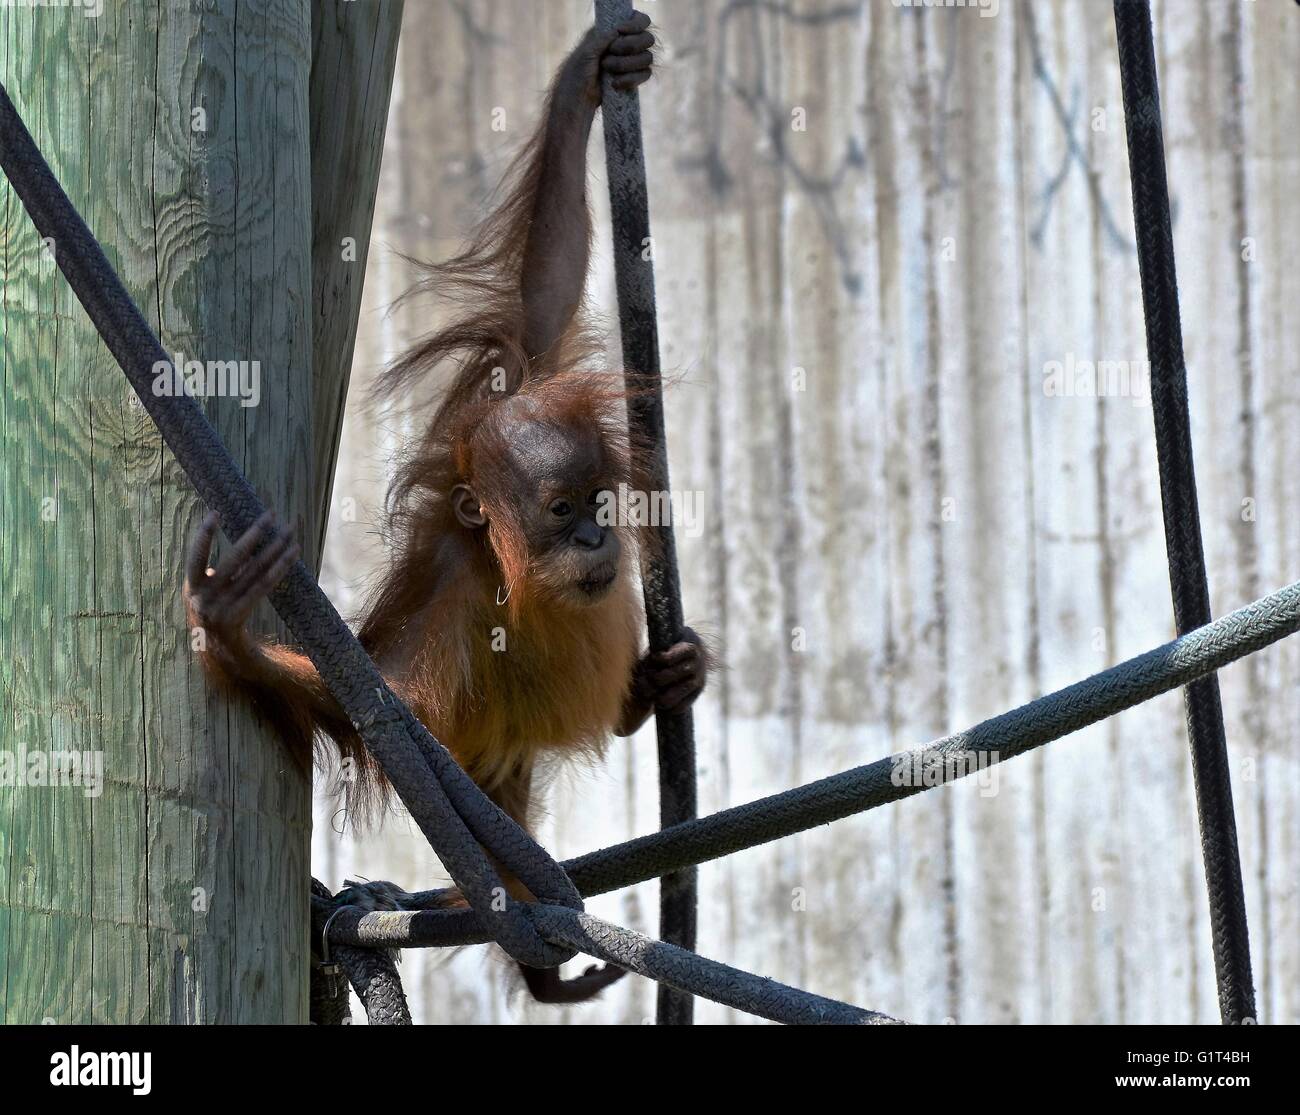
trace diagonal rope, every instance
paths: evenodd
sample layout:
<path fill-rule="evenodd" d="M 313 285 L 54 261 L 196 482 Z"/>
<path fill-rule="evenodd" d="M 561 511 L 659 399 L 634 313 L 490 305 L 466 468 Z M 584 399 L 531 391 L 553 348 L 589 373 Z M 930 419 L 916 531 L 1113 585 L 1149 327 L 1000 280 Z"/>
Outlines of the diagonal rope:
<path fill-rule="evenodd" d="M 719 963 L 669 943 L 656 941 L 583 912 L 556 906 L 541 906 L 536 909 L 537 925 L 548 938 L 657 981 L 661 989 L 674 988 L 689 1002 L 693 994 L 777 1022 L 793 1025 L 824 1024 L 898 1024 L 893 1017 L 820 996 Z"/>
<path fill-rule="evenodd" d="M 824 997 L 749 973 L 662 941 L 658 941 L 577 910 L 543 904 L 532 908 L 538 927 L 547 938 L 670 987 L 687 997 L 698 996 L 784 1024 L 850 1024 L 897 1023 L 891 1016 Z M 466 925 L 456 910 L 405 911 L 366 910 L 359 906 L 336 906 L 335 900 L 313 897 L 313 925 L 317 936 L 327 928 L 332 949 L 356 947 L 360 950 L 419 946 L 436 943 L 425 939 L 429 926 Z M 486 935 L 460 941 L 456 944 L 484 943 Z"/>
<path fill-rule="evenodd" d="M 913 795 L 1032 749 L 1173 688 L 1185 686 L 1222 1014 L 1228 1023 L 1249 1020 L 1254 1011 L 1244 907 L 1216 669 L 1300 629 L 1300 583 L 1293 584 L 1211 623 L 1197 507 L 1149 8 L 1145 0 L 1115 0 L 1148 343 L 1151 356 L 1162 496 L 1178 639 L 1089 678 L 926 746 L 560 864 L 491 803 L 394 695 L 301 563 L 271 599 L 379 761 L 411 813 L 475 908 L 471 911 L 339 911 L 329 939 L 347 944 L 449 944 L 464 940 L 495 940 L 524 962 L 551 967 L 580 949 L 661 982 L 660 1020 L 689 1021 L 692 994 L 786 1022 L 886 1022 L 895 1020 L 754 976 L 583 914 L 580 897 L 677 871 L 691 879 L 689 917 L 672 928 L 694 934 L 694 864 Z M 61 270 L 205 502 L 218 510 L 227 529 L 241 534 L 263 509 L 193 398 L 153 395 L 153 368 L 170 361 L 50 171 L 0 84 L 0 162 L 41 235 L 54 241 Z M 650 629 L 675 636 L 681 620 L 670 535 Z M 657 367 L 652 276 L 647 272 L 625 280 L 649 299 L 634 316 L 646 368 Z M 500 910 L 489 901 L 501 884 L 483 851 L 487 847 L 540 897 L 529 907 L 507 898 Z M 657 397 L 635 420 L 655 435 L 664 483 L 662 401 Z M 638 117 L 630 140 L 643 170 Z M 644 173 L 639 205 L 630 207 L 644 219 Z"/>
<path fill-rule="evenodd" d="M 1147 0 L 1115 0 L 1114 6 L 1130 164 L 1135 225 L 1147 341 L 1164 526 L 1176 628 L 1180 634 L 1210 622 L 1211 611 L 1198 508 L 1173 243 L 1150 8 Z M 1255 1007 L 1245 904 L 1219 686 L 1212 674 L 1186 687 L 1186 714 L 1208 895 L 1212 941 L 1221 1018 L 1227 1025 L 1255 1019 Z"/>
<path fill-rule="evenodd" d="M 900 800 L 1041 746 L 1166 692 L 1174 690 L 1300 630 L 1300 585 L 1298 581 L 1159 647 L 953 735 L 808 784 L 565 861 L 562 865 L 585 897 L 608 892 Z M 412 894 L 403 911 L 363 916 L 364 911 L 342 911 L 335 926 L 340 940 L 374 945 L 441 946 L 489 940 L 470 912 L 423 909 L 438 904 L 439 890 Z M 940 777 L 917 779 L 928 770 Z"/>
<path fill-rule="evenodd" d="M 624 363 L 634 387 L 628 406 L 628 419 L 635 443 L 648 447 L 647 475 L 653 491 L 670 491 L 660 369 L 653 263 L 646 250 L 651 243 L 645 163 L 638 92 L 614 90 L 607 74 L 601 99 L 613 227 L 614 255 Z M 696 759 L 692 714 L 689 710 L 678 715 L 656 712 L 661 826 L 666 828 L 697 816 Z M 644 595 L 650 650 L 664 651 L 679 638 L 684 625 L 672 524 L 658 527 L 658 552 L 647 554 L 643 564 Z M 695 947 L 697 915 L 697 872 L 692 864 L 662 877 L 660 884 L 660 931 L 665 940 L 690 950 Z M 690 1024 L 694 1013 L 690 997 L 661 983 L 658 1000 L 659 1024 Z M 610 32 L 633 16 L 632 0 L 596 0 L 596 26 Z"/>
<path fill-rule="evenodd" d="M 391 692 L 379 672 L 300 560 L 270 599 L 377 760 L 399 796 L 475 910 L 483 911 L 492 936 L 516 959 L 535 966 L 555 966 L 574 954 L 541 938 L 525 905 L 507 895 L 483 848 L 487 848 L 541 899 L 581 908 L 581 897 L 555 861 L 519 826 L 485 796 L 446 751 Z M 0 164 L 41 236 L 52 241 L 58 266 L 203 501 L 219 513 L 228 538 L 237 538 L 263 513 L 263 504 L 235 464 L 197 402 L 187 395 L 157 395 L 153 388 L 156 367 L 170 368 L 172 363 L 34 143 L 4 87 L 0 83 Z"/>

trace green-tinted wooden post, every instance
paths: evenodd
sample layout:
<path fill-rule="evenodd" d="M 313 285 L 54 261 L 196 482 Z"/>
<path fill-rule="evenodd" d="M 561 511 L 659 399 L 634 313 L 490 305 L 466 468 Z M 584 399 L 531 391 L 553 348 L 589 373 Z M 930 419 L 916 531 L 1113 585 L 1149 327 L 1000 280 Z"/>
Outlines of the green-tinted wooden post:
<path fill-rule="evenodd" d="M 333 476 L 355 344 L 403 10 L 405 0 L 320 0 L 313 10 L 313 62 L 311 76 L 311 125 L 313 216 L 313 346 L 315 354 L 315 475 L 321 479 L 314 492 L 317 535 L 316 569 L 330 511 Z"/>
<path fill-rule="evenodd" d="M 252 713 L 210 692 L 192 654 L 180 607 L 181 555 L 203 509 L 41 245 L 7 183 L 0 183 L 0 284 L 3 348 L 0 358 L 0 754 L 70 750 L 103 756 L 101 788 L 0 785 L 0 1017 L 9 1022 L 304 1022 L 307 1009 L 309 783 Z M 155 5 L 106 1 L 101 8 L 0 6 L 0 73 L 29 127 L 169 352 L 194 360 L 257 362 L 256 396 L 208 398 L 205 409 L 267 502 L 314 535 L 309 94 L 312 7 L 308 0 L 213 0 Z M 277 630 L 269 610 L 257 619 L 262 631 Z"/>

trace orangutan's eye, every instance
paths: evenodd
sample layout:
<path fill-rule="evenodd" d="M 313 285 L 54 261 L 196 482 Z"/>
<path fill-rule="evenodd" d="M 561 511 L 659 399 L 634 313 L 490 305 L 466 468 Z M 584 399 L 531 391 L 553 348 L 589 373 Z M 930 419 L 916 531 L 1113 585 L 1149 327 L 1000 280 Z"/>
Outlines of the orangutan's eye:
<path fill-rule="evenodd" d="M 561 499 L 553 502 L 550 506 L 551 513 L 557 518 L 568 518 L 572 513 L 573 508 L 570 502 L 566 500 Z"/>

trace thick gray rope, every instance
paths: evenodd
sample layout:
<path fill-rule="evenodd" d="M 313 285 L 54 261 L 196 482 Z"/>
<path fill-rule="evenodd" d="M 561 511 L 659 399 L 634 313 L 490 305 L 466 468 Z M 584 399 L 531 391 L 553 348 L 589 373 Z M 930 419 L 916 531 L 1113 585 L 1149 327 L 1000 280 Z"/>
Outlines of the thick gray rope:
<path fill-rule="evenodd" d="M 348 989 L 350 985 L 358 994 L 370 1025 L 413 1025 L 392 950 L 345 944 L 331 944 L 329 963 L 323 964 L 314 957 L 310 971 L 310 1020 L 313 1025 L 348 1025 L 352 1022 Z"/>
<path fill-rule="evenodd" d="M 972 773 L 971 763 L 957 764 L 964 756 L 976 763 L 1000 763 L 1190 682 L 1300 630 L 1300 585 L 1298 581 L 1159 647 L 960 732 L 834 776 L 565 861 L 562 866 L 585 897 L 604 893 L 875 808 Z M 374 945 L 441 946 L 489 940 L 474 914 L 464 911 L 427 909 L 437 904 L 441 891 L 412 893 L 403 912 L 366 915 L 345 908 L 332 928 L 331 938 Z M 907 773 L 930 770 L 939 775 L 930 786 L 907 782 Z"/>
<path fill-rule="evenodd" d="M 551 905 L 535 908 L 536 924 L 550 940 L 564 942 L 575 949 L 634 972 L 682 992 L 687 997 L 695 995 L 777 1022 L 795 1025 L 818 1024 L 898 1024 L 895 1018 L 817 995 L 725 965 L 665 942 L 657 941 L 583 912 Z"/>
<path fill-rule="evenodd" d="M 1144 316 L 1151 371 L 1151 389 L 1164 527 L 1176 629 L 1181 633 L 1210 622 L 1211 614 L 1194 468 L 1188 396 L 1150 7 L 1147 0 L 1115 0 L 1114 4 Z M 1209 904 L 1212 944 L 1222 1022 L 1235 1025 L 1255 1018 L 1255 1006 L 1245 902 L 1218 679 L 1209 674 L 1185 689 L 1187 724 Z"/>
<path fill-rule="evenodd" d="M 324 932 L 313 932 L 311 939 L 313 943 L 309 975 L 309 1020 L 312 1025 L 333 1026 L 351 1024 L 351 1013 L 347 981 L 337 961 L 337 948 L 355 948 L 351 945 L 334 946 Z M 311 881 L 312 898 L 333 904 L 332 892 L 314 877 Z"/>
<path fill-rule="evenodd" d="M 352 908 L 387 910 L 400 908 L 399 903 L 410 896 L 388 883 L 367 884 L 348 881 L 343 892 L 336 896 L 314 878 L 311 887 L 313 901 L 327 907 L 323 922 L 314 927 L 311 978 L 311 1022 L 321 1025 L 346 1025 L 351 1021 L 347 989 L 349 985 L 355 990 L 365 1010 L 369 1025 L 412 1025 L 412 1020 L 397 968 L 396 950 L 335 943 L 330 932 L 331 920 L 342 908 L 339 903 L 347 903 Z"/>
<path fill-rule="evenodd" d="M 351 1014 L 347 980 L 340 973 L 329 973 L 313 958 L 309 975 L 309 1024 L 323 1026 L 351 1025 Z M 340 950 L 356 947 L 344 945 L 335 947 Z"/>
<path fill-rule="evenodd" d="M 949 762 L 973 755 L 999 762 L 1203 676 L 1300 628 L 1300 585 L 1291 585 L 1153 651 L 926 747 L 891 758 L 569 862 L 583 891 L 597 894 L 929 789 L 896 774 L 940 765 L 935 785 L 971 772 Z M 430 764 L 449 783 L 477 835 L 535 891 L 549 897 L 530 877 L 563 878 L 553 860 L 484 797 L 430 735 L 416 743 L 412 716 L 399 704 L 301 564 L 272 602 L 300 640 L 470 901 L 484 898 L 495 875 L 442 785 L 426 777 Z M 261 505 L 192 399 L 156 399 L 150 389 L 153 365 L 168 359 L 33 144 L 6 93 L 0 85 L 0 162 L 43 237 L 54 237 L 60 268 L 205 501 L 221 513 L 227 528 L 238 534 L 259 516 Z M 499 913 L 485 903 L 492 937 L 525 962 L 551 967 L 579 948 L 643 974 L 781 1021 L 886 1020 L 869 1012 L 842 1019 L 833 1012 L 858 1010 L 738 972 L 662 942 L 656 943 L 563 906 L 509 904 Z M 431 913 L 369 913 L 407 931 Z M 567 951 L 535 946 L 542 937 L 567 943 Z M 472 913 L 458 921 L 481 932 L 482 914 Z M 439 922 L 450 926 L 458 913 L 444 910 Z M 514 862 L 491 837 L 520 857 Z"/>
<path fill-rule="evenodd" d="M 346 973 L 348 981 L 356 992 L 366 1012 L 368 1024 L 378 1026 L 411 1026 L 412 1021 L 394 957 L 389 950 L 344 945 L 335 947 L 335 956 Z"/>
<path fill-rule="evenodd" d="M 514 959 L 537 966 L 554 966 L 573 956 L 572 951 L 546 943 L 533 926 L 526 905 L 508 896 L 483 850 L 485 846 L 540 899 L 581 908 L 581 898 L 557 864 L 530 836 L 480 791 L 446 751 L 396 698 L 301 560 L 271 596 L 272 604 L 307 653 L 425 835 L 473 907 L 483 912 L 494 937 Z M 171 362 L 44 160 L 4 88 L 0 84 L 0 163 L 41 236 L 53 240 L 57 264 L 203 501 L 219 513 L 226 536 L 235 539 L 256 521 L 265 509 L 193 397 L 154 395 L 153 367 Z"/>
<path fill-rule="evenodd" d="M 549 939 L 692 995 L 701 997 L 778 1022 L 790 1024 L 825 1023 L 852 1024 L 897 1022 L 890 1016 L 818 996 L 730 966 L 612 924 L 588 914 L 552 905 L 532 907 L 538 929 Z M 332 948 L 341 944 L 373 949 L 483 943 L 491 939 L 487 935 L 462 932 L 473 919 L 453 910 L 401 911 L 368 911 L 359 906 L 336 906 L 331 900 L 313 899 L 313 921 L 318 934 L 327 922 Z"/>
<path fill-rule="evenodd" d="M 638 91 L 615 91 L 607 74 L 602 93 L 602 113 L 613 230 L 614 257 L 623 357 L 631 393 L 628 405 L 628 420 L 634 443 L 647 454 L 647 477 L 653 491 L 670 491 L 658 339 L 653 258 L 646 248 L 651 245 L 645 160 Z M 697 814 L 696 757 L 692 715 L 689 710 L 680 714 L 656 713 L 661 828 L 693 819 Z M 658 548 L 643 559 L 643 587 L 650 649 L 657 652 L 669 648 L 681 635 L 684 623 L 673 528 L 670 522 L 657 528 Z M 692 864 L 664 876 L 660 882 L 660 931 L 664 940 L 693 950 L 697 924 L 697 871 Z M 658 999 L 658 1024 L 691 1024 L 693 1008 L 690 997 L 661 984 Z M 632 0 L 596 0 L 596 27 L 611 32 L 633 16 Z"/>

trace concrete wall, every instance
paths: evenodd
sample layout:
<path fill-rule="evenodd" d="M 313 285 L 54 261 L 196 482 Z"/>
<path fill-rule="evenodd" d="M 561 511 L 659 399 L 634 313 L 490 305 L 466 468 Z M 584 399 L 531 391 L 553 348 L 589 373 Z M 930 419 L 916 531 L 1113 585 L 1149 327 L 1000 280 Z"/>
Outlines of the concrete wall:
<path fill-rule="evenodd" d="M 1097 361 L 1142 361 L 1145 353 L 1110 5 L 1084 0 L 1001 2 L 995 9 L 909 9 L 884 0 L 663 0 L 648 5 L 664 40 L 658 79 L 643 92 L 665 368 L 679 379 L 668 400 L 674 486 L 703 492 L 704 530 L 680 541 L 687 617 L 719 635 L 728 663 L 698 707 L 701 810 L 710 812 L 915 745 L 1103 668 L 1172 636 L 1150 407 L 1145 394 L 1050 393 L 1049 374 Z M 745 968 L 918 1022 L 1214 1022 L 1217 1010 L 1181 695 L 1172 694 L 1001 768 L 995 795 L 966 783 L 702 867 L 700 951 Z M 1156 14 L 1202 514 L 1216 615 L 1300 576 L 1296 394 L 1300 146 L 1295 120 L 1300 13 L 1291 3 L 1165 3 Z M 406 12 L 354 381 L 326 549 L 327 587 L 346 612 L 375 559 L 373 517 L 403 420 L 363 415 L 360 395 L 374 370 L 435 319 L 428 303 L 383 314 L 411 277 L 393 250 L 441 258 L 473 222 L 507 158 L 531 129 L 548 76 L 591 18 L 583 2 L 419 0 Z M 1222 672 L 1261 1019 L 1300 1022 L 1300 645 L 1292 640 Z M 409 956 L 402 967 L 417 1018 L 440 1022 L 641 1021 L 653 1015 L 653 988 L 632 977 L 596 1004 L 564 1011 L 509 999 L 509 968 L 483 948 Z M 541 838 L 561 858 L 656 827 L 653 737 L 617 744 L 605 768 L 560 774 Z M 337 887 L 346 873 L 425 887 L 446 875 L 403 819 L 358 840 L 322 805 L 315 838 L 315 873 Z M 613 306 L 600 136 L 590 158 L 599 237 L 592 301 Z M 653 934 L 654 884 L 591 901 L 593 911 Z M 743 1020 L 702 1003 L 700 1021 Z"/>

